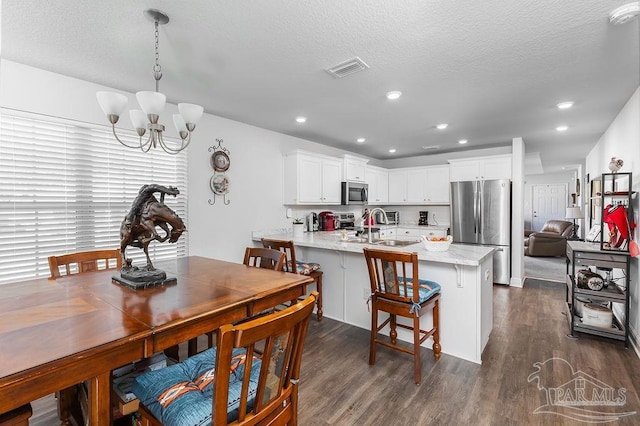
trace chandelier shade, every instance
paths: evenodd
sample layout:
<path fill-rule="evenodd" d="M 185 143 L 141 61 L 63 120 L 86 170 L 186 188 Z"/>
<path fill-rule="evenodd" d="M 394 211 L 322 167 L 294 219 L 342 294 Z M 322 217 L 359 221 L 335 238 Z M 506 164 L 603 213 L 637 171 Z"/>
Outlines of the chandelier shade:
<path fill-rule="evenodd" d="M 149 9 L 143 13 L 155 24 L 155 64 L 153 68 L 153 74 L 156 84 L 156 91 L 140 91 L 136 93 L 136 98 L 141 109 L 131 110 L 129 114 L 132 123 L 140 139 L 139 145 L 133 146 L 124 143 L 116 134 L 115 126 L 124 110 L 128 101 L 127 97 L 119 93 L 102 91 L 96 93 L 97 100 L 103 112 L 111 124 L 114 137 L 123 145 L 129 148 L 139 148 L 145 152 L 158 145 L 167 153 L 176 154 L 188 147 L 191 140 L 191 135 L 204 111 L 202 106 L 189 103 L 178 103 L 179 114 L 173 115 L 173 121 L 181 141 L 180 145 L 174 146 L 165 142 L 163 136 L 166 127 L 158 122 L 166 104 L 166 96 L 159 91 L 159 82 L 162 77 L 161 67 L 159 63 L 159 54 L 158 41 L 159 35 L 158 28 L 160 24 L 165 24 L 169 22 L 168 16 L 159 10 Z M 147 139 L 142 140 L 148 129 L 150 134 Z"/>

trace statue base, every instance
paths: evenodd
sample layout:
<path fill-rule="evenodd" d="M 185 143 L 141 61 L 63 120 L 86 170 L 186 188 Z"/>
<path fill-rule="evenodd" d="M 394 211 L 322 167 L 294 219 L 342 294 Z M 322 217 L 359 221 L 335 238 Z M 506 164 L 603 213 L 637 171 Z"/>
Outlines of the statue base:
<path fill-rule="evenodd" d="M 134 267 L 132 268 L 123 268 L 120 272 L 120 276 L 112 276 L 112 282 L 134 289 L 141 289 L 173 284 L 177 284 L 177 278 L 173 276 L 168 276 L 163 270 L 147 270 Z"/>

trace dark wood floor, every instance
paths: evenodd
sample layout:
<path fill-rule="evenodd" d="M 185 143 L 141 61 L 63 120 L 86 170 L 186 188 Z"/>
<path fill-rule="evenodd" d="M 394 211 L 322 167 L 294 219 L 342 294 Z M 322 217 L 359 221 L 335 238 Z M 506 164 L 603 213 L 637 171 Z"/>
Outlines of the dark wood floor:
<path fill-rule="evenodd" d="M 320 324 L 312 320 L 303 361 L 300 388 L 299 425 L 383 425 L 472 424 L 476 425 L 519 424 L 585 424 L 560 415 L 576 415 L 572 410 L 559 409 L 557 414 L 534 414 L 535 409 L 546 404 L 546 392 L 527 378 L 537 370 L 533 365 L 555 357 L 568 361 L 556 360 L 553 370 L 543 368 L 540 373 L 541 383 L 547 387 L 558 387 L 571 379 L 571 373 L 581 371 L 618 391 L 620 387 L 626 389 L 626 401 L 624 405 L 607 409 L 611 413 L 636 412 L 619 420 L 616 424 L 640 425 L 640 360 L 632 349 L 625 349 L 622 343 L 585 335 L 577 339 L 566 338 L 568 330 L 563 310 L 564 289 L 562 284 L 528 281 L 523 289 L 494 286 L 494 327 L 480 365 L 458 359 L 445 354 L 436 363 L 430 350 L 424 349 L 422 357 L 422 383 L 417 387 L 413 382 L 413 370 L 411 356 L 379 347 L 376 366 L 368 367 L 369 335 L 368 331 L 325 318 Z M 54 400 L 49 397 L 34 403 L 33 425 L 56 425 Z M 596 411 L 606 411 L 599 407 L 592 407 Z"/>

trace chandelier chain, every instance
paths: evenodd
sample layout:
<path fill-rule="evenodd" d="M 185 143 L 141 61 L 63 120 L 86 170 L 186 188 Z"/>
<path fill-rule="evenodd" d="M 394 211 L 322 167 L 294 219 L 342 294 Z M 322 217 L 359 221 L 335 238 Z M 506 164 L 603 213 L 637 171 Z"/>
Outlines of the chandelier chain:
<path fill-rule="evenodd" d="M 155 63 L 153 67 L 153 71 L 155 82 L 155 91 L 159 93 L 159 81 L 162 77 L 162 71 L 161 66 L 159 62 L 159 22 L 157 18 L 155 21 Z"/>

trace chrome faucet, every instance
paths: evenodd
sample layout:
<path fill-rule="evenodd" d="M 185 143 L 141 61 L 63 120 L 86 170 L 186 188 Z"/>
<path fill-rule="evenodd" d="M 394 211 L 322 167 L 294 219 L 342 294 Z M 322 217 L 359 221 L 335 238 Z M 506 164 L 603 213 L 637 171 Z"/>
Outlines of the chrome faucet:
<path fill-rule="evenodd" d="M 388 224 L 388 220 L 386 214 L 386 212 L 381 208 L 377 207 L 369 211 L 369 216 L 367 220 L 368 224 L 368 233 L 369 231 L 368 239 L 368 243 L 370 244 L 372 243 L 372 239 L 371 224 L 373 222 L 372 218 L 374 217 L 374 212 L 378 211 L 382 212 L 385 224 Z"/>

